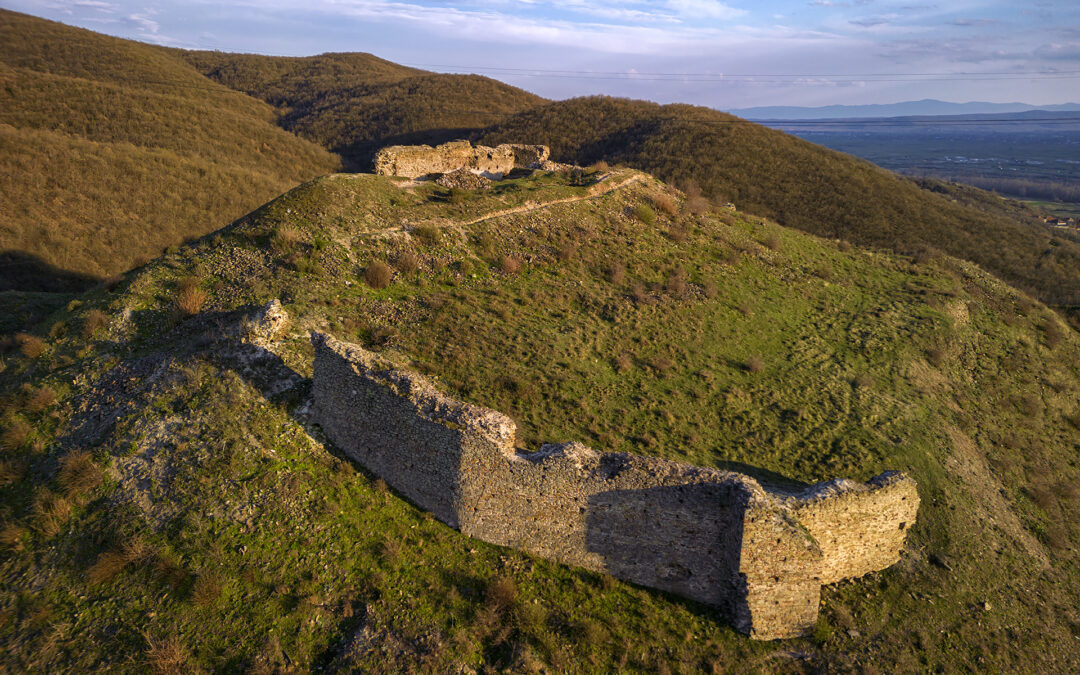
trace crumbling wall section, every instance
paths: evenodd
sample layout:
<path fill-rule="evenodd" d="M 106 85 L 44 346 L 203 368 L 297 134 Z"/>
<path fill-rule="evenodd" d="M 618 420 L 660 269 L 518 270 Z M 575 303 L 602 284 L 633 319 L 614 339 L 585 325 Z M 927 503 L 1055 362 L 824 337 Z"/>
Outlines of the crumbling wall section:
<path fill-rule="evenodd" d="M 504 144 L 495 147 L 473 146 L 467 141 L 453 141 L 434 147 L 425 145 L 407 146 L 391 146 L 381 149 L 376 155 L 374 169 L 376 174 L 416 178 L 447 173 L 461 169 L 466 169 L 489 178 L 498 180 L 515 168 L 541 168 L 548 162 L 549 150 L 546 146 L 538 145 Z"/>
<path fill-rule="evenodd" d="M 598 453 L 578 443 L 545 445 L 536 453 L 518 453 L 514 447 L 516 427 L 506 415 L 446 397 L 418 375 L 396 369 L 363 349 L 315 332 L 314 394 L 316 419 L 332 442 L 418 505 L 469 536 L 593 570 L 719 607 L 738 629 L 762 640 L 806 635 L 816 621 L 821 584 L 883 568 L 895 562 L 919 502 L 913 481 L 900 474 L 884 474 L 865 486 L 845 481 L 824 482 L 797 496 L 766 491 L 752 476 L 622 453 Z"/>
<path fill-rule="evenodd" d="M 844 579 L 857 577 L 889 567 L 898 561 L 908 531 L 915 523 L 919 502 L 916 486 L 913 480 L 898 472 L 888 472 L 871 479 L 866 485 L 840 479 L 812 486 L 787 502 L 795 516 L 820 545 L 822 552 L 822 583 L 828 584 Z"/>

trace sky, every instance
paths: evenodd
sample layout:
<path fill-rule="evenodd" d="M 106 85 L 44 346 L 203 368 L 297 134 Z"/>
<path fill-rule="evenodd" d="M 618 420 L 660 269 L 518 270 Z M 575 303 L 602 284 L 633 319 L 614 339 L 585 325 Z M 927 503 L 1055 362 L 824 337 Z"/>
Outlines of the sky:
<path fill-rule="evenodd" d="M 552 99 L 599 94 L 704 105 L 724 110 L 764 105 L 819 105 L 884 103 L 931 98 L 953 101 L 1023 102 L 1040 105 L 1080 100 L 1080 1 L 902 0 L 657 0 L 463 0 L 450 2 L 363 0 L 0 0 L 0 6 L 125 38 L 175 47 L 298 56 L 334 51 L 364 51 L 395 62 L 435 71 L 484 74 Z"/>

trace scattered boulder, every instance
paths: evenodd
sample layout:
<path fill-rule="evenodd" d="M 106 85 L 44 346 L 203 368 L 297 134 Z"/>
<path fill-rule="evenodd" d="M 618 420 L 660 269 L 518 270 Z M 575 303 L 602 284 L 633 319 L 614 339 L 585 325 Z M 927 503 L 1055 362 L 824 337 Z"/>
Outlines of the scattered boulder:
<path fill-rule="evenodd" d="M 467 190 L 487 189 L 492 184 L 491 180 L 466 168 L 461 168 L 444 174 L 435 180 L 436 184 L 446 188 L 455 188 Z"/>

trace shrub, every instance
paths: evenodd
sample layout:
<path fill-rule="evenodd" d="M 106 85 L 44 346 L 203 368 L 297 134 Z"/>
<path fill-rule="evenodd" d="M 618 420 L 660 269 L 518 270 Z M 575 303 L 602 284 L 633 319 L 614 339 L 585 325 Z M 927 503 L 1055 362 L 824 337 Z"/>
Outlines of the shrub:
<path fill-rule="evenodd" d="M 935 347 L 927 350 L 926 353 L 927 360 L 936 368 L 940 368 L 945 365 L 947 357 L 946 351 L 941 348 Z"/>
<path fill-rule="evenodd" d="M 688 236 L 688 230 L 685 223 L 681 222 L 674 222 L 668 230 L 668 235 L 671 240 L 676 243 L 684 243 Z"/>
<path fill-rule="evenodd" d="M 436 227 L 432 225 L 423 225 L 415 228 L 411 231 L 412 236 L 418 239 L 427 246 L 433 246 L 439 243 L 441 236 L 441 231 Z"/>
<path fill-rule="evenodd" d="M 625 279 L 625 266 L 621 263 L 613 263 L 608 269 L 608 277 L 610 282 L 617 285 L 622 283 Z"/>
<path fill-rule="evenodd" d="M 871 387 L 874 383 L 872 376 L 867 373 L 861 373 L 855 377 L 853 382 L 856 387 L 865 389 Z"/>
<path fill-rule="evenodd" d="M 557 254 L 558 259 L 562 262 L 567 262 L 574 258 L 577 252 L 576 246 L 571 242 L 565 242 L 560 247 Z"/>
<path fill-rule="evenodd" d="M 665 193 L 656 194 L 652 199 L 653 205 L 656 211 L 669 215 L 675 215 L 678 211 L 678 206 L 674 199 L 669 195 Z"/>
<path fill-rule="evenodd" d="M 718 288 L 716 284 L 710 280 L 706 280 L 703 285 L 703 291 L 706 297 L 710 299 L 714 299 L 718 294 Z"/>
<path fill-rule="evenodd" d="M 505 274 L 512 275 L 517 273 L 520 271 L 521 261 L 513 256 L 507 255 L 502 258 L 500 265 L 501 271 Z"/>
<path fill-rule="evenodd" d="M 395 263 L 395 267 L 403 274 L 410 274 L 416 271 L 419 267 L 419 258 L 413 251 L 405 251 L 397 256 Z"/>
<path fill-rule="evenodd" d="M 382 289 L 387 287 L 390 283 L 392 276 L 392 271 L 388 264 L 381 261 L 374 261 L 365 268 L 364 278 L 367 284 L 374 289 Z"/>
<path fill-rule="evenodd" d="M 669 275 L 665 283 L 665 288 L 668 293 L 677 296 L 681 296 L 685 295 L 688 289 L 688 285 L 686 279 L 686 273 L 684 269 L 680 267 L 673 270 Z"/>
<path fill-rule="evenodd" d="M 108 325 L 109 321 L 108 315 L 104 312 L 98 309 L 92 309 L 86 315 L 83 320 L 82 327 L 82 333 L 84 338 L 89 338 Z"/>
<path fill-rule="evenodd" d="M 753 306 L 748 302 L 743 301 L 737 307 L 737 311 L 744 316 L 751 316 L 753 313 Z"/>
<path fill-rule="evenodd" d="M 631 355 L 627 353 L 621 353 L 615 360 L 615 370 L 620 373 L 625 372 L 631 369 L 633 365 L 633 361 Z"/>
<path fill-rule="evenodd" d="M 20 353 L 25 357 L 31 359 L 35 359 L 42 355 L 46 348 L 46 344 L 42 339 L 32 335 L 24 333 L 18 333 L 15 338 L 19 348 Z"/>
<path fill-rule="evenodd" d="M 177 308 L 182 315 L 191 316 L 200 312 L 207 297 L 207 293 L 194 284 L 186 284 L 182 282 L 177 298 L 176 303 Z"/>
<path fill-rule="evenodd" d="M 765 368 L 765 362 L 760 356 L 751 356 L 747 361 L 746 366 L 746 370 L 751 373 L 761 373 Z"/>
<path fill-rule="evenodd" d="M 771 250 L 776 251 L 780 250 L 781 242 L 780 237 L 775 233 L 769 233 L 765 238 L 763 242 L 764 245 Z"/>
<path fill-rule="evenodd" d="M 654 358 L 651 362 L 651 367 L 657 372 L 662 374 L 671 369 L 674 365 L 674 361 L 670 358 L 664 355 L 661 355 Z"/>
<path fill-rule="evenodd" d="M 648 205 L 642 204 L 635 208 L 634 213 L 635 217 L 647 226 L 651 226 L 655 224 L 655 218 L 656 220 L 655 212 Z"/>
<path fill-rule="evenodd" d="M 310 255 L 297 257 L 293 263 L 297 272 L 304 275 L 311 276 L 319 275 L 320 267 L 318 261 Z"/>
<path fill-rule="evenodd" d="M 591 169 L 596 172 L 601 173 L 609 171 L 610 168 L 608 163 L 603 160 L 599 160 L 591 166 Z"/>
<path fill-rule="evenodd" d="M 839 240 L 837 243 L 837 247 L 839 251 L 844 252 L 849 252 L 852 248 L 851 243 L 846 240 Z"/>
<path fill-rule="evenodd" d="M 649 301 L 649 295 L 644 285 L 640 282 L 635 282 L 631 289 L 631 297 L 636 304 L 643 304 Z"/>

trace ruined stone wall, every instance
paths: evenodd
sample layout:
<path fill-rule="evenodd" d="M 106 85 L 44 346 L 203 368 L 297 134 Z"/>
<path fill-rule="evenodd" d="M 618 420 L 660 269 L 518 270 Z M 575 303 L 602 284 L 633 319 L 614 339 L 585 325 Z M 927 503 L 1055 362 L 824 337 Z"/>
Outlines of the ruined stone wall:
<path fill-rule="evenodd" d="M 865 485 L 845 480 L 835 480 L 813 486 L 789 503 L 795 515 L 820 545 L 822 552 L 822 583 L 826 584 L 859 576 L 888 567 L 898 561 L 907 532 L 914 525 L 919 501 L 915 482 L 894 471 L 873 478 Z"/>
<path fill-rule="evenodd" d="M 375 355 L 322 334 L 313 334 L 315 418 L 337 446 L 420 506 L 467 535 L 664 590 L 721 608 L 737 628 L 761 640 L 804 635 L 816 621 L 822 579 L 836 580 L 886 567 L 897 559 L 906 529 L 913 521 L 918 499 L 913 481 L 899 474 L 886 474 L 865 486 L 843 481 L 814 486 L 801 495 L 773 494 L 747 475 L 622 453 L 598 453 L 578 443 L 543 446 L 538 453 L 518 453 L 514 448 L 516 425 L 503 414 L 446 397 L 417 375 L 393 369 Z M 863 542 L 869 537 L 872 551 L 863 551 Z"/>
<path fill-rule="evenodd" d="M 434 147 L 425 145 L 409 146 L 392 146 L 381 149 L 376 155 L 374 169 L 376 174 L 416 178 L 445 173 L 464 168 L 489 178 L 498 180 L 515 168 L 541 168 L 548 161 L 549 150 L 546 146 L 538 145 L 503 144 L 494 148 L 486 146 L 473 146 L 467 141 L 453 141 Z"/>

